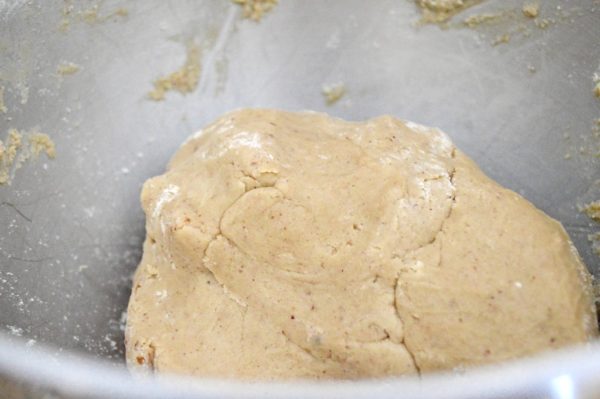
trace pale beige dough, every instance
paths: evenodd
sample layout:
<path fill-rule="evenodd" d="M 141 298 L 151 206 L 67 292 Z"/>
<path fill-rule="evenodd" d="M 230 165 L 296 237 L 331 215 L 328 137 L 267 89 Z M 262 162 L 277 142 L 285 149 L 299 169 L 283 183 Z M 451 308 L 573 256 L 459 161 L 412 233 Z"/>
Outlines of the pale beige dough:
<path fill-rule="evenodd" d="M 187 141 L 172 159 L 165 174 L 146 181 L 141 198 L 147 218 L 143 259 L 135 275 L 126 331 L 127 360 L 131 368 L 215 377 L 275 379 L 288 378 L 355 378 L 406 374 L 495 362 L 590 340 L 597 335 L 589 275 L 561 225 L 515 193 L 488 179 L 441 131 L 385 116 L 362 122 L 347 122 L 317 113 L 293 113 L 262 109 L 230 112 Z"/>

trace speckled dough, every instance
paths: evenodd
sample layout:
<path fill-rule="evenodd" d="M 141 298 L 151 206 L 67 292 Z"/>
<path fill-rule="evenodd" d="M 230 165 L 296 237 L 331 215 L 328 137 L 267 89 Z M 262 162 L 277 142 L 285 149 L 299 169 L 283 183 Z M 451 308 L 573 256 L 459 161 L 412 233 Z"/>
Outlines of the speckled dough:
<path fill-rule="evenodd" d="M 231 112 L 188 140 L 172 159 L 166 173 L 145 182 L 141 198 L 147 219 L 143 259 L 135 275 L 126 331 L 127 360 L 130 368 L 218 377 L 275 379 L 284 378 L 352 378 L 407 374 L 505 360 L 588 340 L 597 334 L 589 276 L 561 225 L 515 193 L 490 180 L 438 130 L 385 116 L 359 123 L 347 122 L 317 113 L 294 113 L 259 109 Z"/>

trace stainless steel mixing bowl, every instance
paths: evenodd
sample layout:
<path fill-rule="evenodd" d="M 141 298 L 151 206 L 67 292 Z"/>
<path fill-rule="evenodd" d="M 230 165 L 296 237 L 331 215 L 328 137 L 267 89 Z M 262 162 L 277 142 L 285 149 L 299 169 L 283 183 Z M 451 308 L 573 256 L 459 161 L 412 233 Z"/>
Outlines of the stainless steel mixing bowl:
<path fill-rule="evenodd" d="M 587 235 L 599 230 L 577 207 L 599 197 L 600 163 L 593 155 L 599 141 L 592 130 L 595 118 L 600 118 L 600 101 L 592 94 L 592 76 L 600 66 L 600 5 L 597 0 L 543 1 L 537 24 L 521 15 L 522 1 L 487 1 L 455 17 L 447 30 L 434 25 L 414 26 L 419 13 L 412 0 L 346 1 L 284 0 L 259 23 L 242 19 L 239 7 L 226 0 L 132 1 L 0 1 L 0 76 L 7 112 L 0 114 L 0 137 L 5 138 L 9 128 L 46 132 L 56 144 L 56 160 L 28 160 L 15 174 L 11 185 L 0 186 L 0 393 L 0 397 L 100 397 L 104 398 L 199 397 L 596 397 L 600 396 L 600 348 L 598 344 L 482 369 L 424 377 L 341 383 L 248 384 L 210 380 L 132 379 L 123 368 L 123 315 L 128 299 L 131 276 L 140 257 L 145 222 L 137 199 L 143 180 L 162 172 L 168 159 L 185 137 L 222 113 L 237 107 L 274 107 L 293 110 L 314 109 L 355 121 L 386 113 L 442 128 L 497 181 L 519 192 L 564 224 L 593 274 L 600 274 L 599 258 L 593 254 Z M 146 99 L 155 79 L 182 66 L 187 45 L 192 41 L 202 48 L 202 72 L 199 87 L 191 94 L 169 93 L 162 103 Z M 500 20 L 468 29 L 460 23 L 466 16 L 509 9 Z M 344 83 L 347 94 L 333 106 L 327 106 L 321 92 L 323 84 Z M 80 68 L 75 74 L 59 73 L 57 68 L 72 62 Z M 510 43 L 490 44 L 510 32 Z"/>

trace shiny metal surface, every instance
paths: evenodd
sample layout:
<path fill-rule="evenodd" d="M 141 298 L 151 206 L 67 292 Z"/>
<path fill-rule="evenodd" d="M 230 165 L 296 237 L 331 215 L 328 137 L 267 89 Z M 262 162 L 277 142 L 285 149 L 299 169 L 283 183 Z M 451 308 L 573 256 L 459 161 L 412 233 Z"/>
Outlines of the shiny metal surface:
<path fill-rule="evenodd" d="M 414 27 L 419 12 L 410 0 L 345 1 L 284 0 L 259 23 L 241 19 L 239 8 L 226 0 L 37 2 L 0 0 L 0 80 L 8 112 L 0 115 L 0 138 L 4 139 L 9 128 L 30 129 L 37 127 L 56 142 L 57 159 L 30 161 L 16 172 L 12 185 L 0 187 L 0 372 L 7 380 L 41 384 L 37 394 L 54 390 L 64 397 L 113 397 L 206 396 L 218 392 L 229 395 L 316 396 L 320 393 L 341 397 L 365 396 L 374 391 L 384 396 L 445 397 L 565 397 L 564 386 L 573 386 L 573 398 L 599 396 L 600 350 L 599 346 L 509 365 L 507 369 L 489 369 L 467 378 L 446 376 L 434 381 L 407 379 L 325 387 L 310 384 L 241 386 L 207 381 L 201 387 L 184 384 L 152 386 L 146 381 L 130 381 L 126 373 L 93 359 L 121 364 L 123 356 L 122 314 L 126 307 L 131 275 L 139 259 L 145 223 L 137 198 L 144 179 L 162 172 L 168 159 L 185 137 L 222 113 L 237 107 L 274 107 L 292 110 L 314 109 L 355 121 L 386 113 L 441 128 L 494 179 L 519 192 L 565 225 L 589 268 L 600 277 L 600 259 L 593 254 L 587 235 L 600 229 L 578 210 L 578 205 L 600 198 L 600 162 L 593 155 L 600 143 L 592 131 L 594 120 L 600 118 L 600 102 L 592 93 L 592 76 L 600 67 L 600 4 L 594 0 L 542 2 L 541 18 L 549 18 L 549 27 L 542 29 L 520 14 L 522 1 L 487 1 L 454 18 L 455 25 L 468 15 L 509 9 L 515 14 L 493 25 L 468 29 L 457 25 L 443 30 L 436 26 Z M 196 42 L 202 49 L 202 74 L 198 89 L 190 94 L 169 93 L 164 103 L 147 100 L 153 80 L 182 66 L 189 42 Z M 321 93 L 323 84 L 344 83 L 347 93 L 337 104 L 327 106 Z M 74 75 L 57 74 L 57 67 L 67 61 L 81 66 Z M 512 32 L 509 44 L 490 45 L 498 35 Z M 97 19 L 85 18 L 96 5 Z M 124 7 L 128 15 L 110 15 Z M 73 9 L 67 15 L 62 11 L 72 3 Z"/>

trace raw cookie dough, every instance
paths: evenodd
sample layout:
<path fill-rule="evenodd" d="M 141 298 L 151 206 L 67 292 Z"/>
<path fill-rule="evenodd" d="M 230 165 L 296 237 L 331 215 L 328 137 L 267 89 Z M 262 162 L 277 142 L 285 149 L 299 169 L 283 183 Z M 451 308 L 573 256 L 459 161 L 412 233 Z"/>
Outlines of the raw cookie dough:
<path fill-rule="evenodd" d="M 215 377 L 275 379 L 286 378 L 352 378 L 407 374 L 500 361 L 589 340 L 597 334 L 589 275 L 561 225 L 517 194 L 494 183 L 439 130 L 384 116 L 362 122 L 348 122 L 317 113 L 294 113 L 262 109 L 247 109 L 229 113 L 189 139 L 173 157 L 165 174 L 146 181 L 140 198 L 147 218 L 143 258 L 134 279 L 126 332 L 127 361 L 131 368 Z"/>

